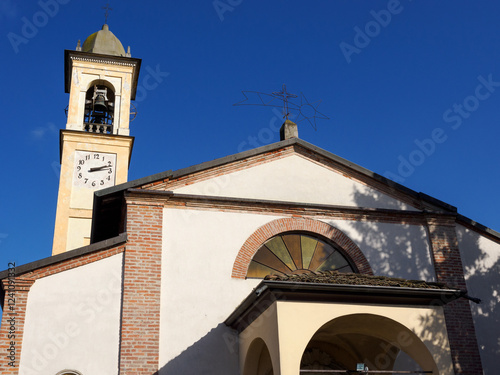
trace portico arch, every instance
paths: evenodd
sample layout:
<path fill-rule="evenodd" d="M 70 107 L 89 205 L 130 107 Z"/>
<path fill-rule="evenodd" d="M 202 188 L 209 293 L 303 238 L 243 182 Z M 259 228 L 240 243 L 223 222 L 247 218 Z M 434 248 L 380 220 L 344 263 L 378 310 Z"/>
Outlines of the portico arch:
<path fill-rule="evenodd" d="M 243 370 L 243 375 L 274 375 L 274 373 L 271 356 L 268 348 L 265 342 L 260 338 L 256 338 L 250 345 L 247 354 L 245 358 L 245 362 Z"/>
<path fill-rule="evenodd" d="M 301 360 L 301 368 L 306 370 L 337 369 L 354 370 L 357 363 L 365 363 L 370 370 L 376 370 L 389 371 L 393 370 L 398 356 L 402 352 L 406 353 L 416 367 L 403 369 L 407 370 L 417 370 L 431 371 L 435 375 L 439 374 L 438 368 L 434 359 L 428 348 L 416 334 L 400 323 L 392 319 L 380 315 L 361 313 L 338 317 L 326 323 L 317 330 L 311 338 L 304 349 Z"/>

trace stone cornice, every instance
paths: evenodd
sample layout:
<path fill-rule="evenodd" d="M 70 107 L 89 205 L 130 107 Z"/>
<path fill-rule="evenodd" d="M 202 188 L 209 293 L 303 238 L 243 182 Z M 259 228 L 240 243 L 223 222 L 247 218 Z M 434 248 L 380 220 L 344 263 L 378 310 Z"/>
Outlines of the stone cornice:
<path fill-rule="evenodd" d="M 361 207 L 342 206 L 267 200 L 213 196 L 207 196 L 187 194 L 181 194 L 170 191 L 134 189 L 128 189 L 126 193 L 127 202 L 140 201 L 162 202 L 165 207 L 182 209 L 250 212 L 273 215 L 290 215 L 298 217 L 310 217 L 362 221 L 372 221 L 424 225 L 430 220 L 449 223 L 455 221 L 455 215 L 447 213 L 429 213 L 417 211 Z"/>
<path fill-rule="evenodd" d="M 137 64 L 137 62 L 133 62 L 129 63 L 120 61 L 117 61 L 105 58 L 97 58 L 99 57 L 93 58 L 89 58 L 77 56 L 70 56 L 71 60 L 83 61 L 97 63 L 103 63 L 115 65 L 126 66 L 135 67 Z"/>

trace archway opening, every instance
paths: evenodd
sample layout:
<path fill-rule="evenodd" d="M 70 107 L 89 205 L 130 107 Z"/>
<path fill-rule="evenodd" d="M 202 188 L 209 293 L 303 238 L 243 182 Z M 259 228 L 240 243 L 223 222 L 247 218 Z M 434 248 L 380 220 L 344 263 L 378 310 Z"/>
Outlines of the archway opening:
<path fill-rule="evenodd" d="M 435 362 L 423 342 L 410 330 L 394 320 L 381 316 L 369 314 L 354 314 L 335 319 L 322 326 L 313 336 L 307 345 L 302 355 L 300 368 L 305 375 L 318 375 L 322 373 L 313 370 L 338 370 L 351 371 L 356 370 L 357 364 L 364 363 L 369 370 L 388 371 L 411 371 L 426 373 L 438 374 Z"/>
<path fill-rule="evenodd" d="M 271 356 L 267 346 L 263 340 L 258 338 L 253 341 L 248 350 L 245 362 L 244 368 L 243 375 L 274 375 Z"/>

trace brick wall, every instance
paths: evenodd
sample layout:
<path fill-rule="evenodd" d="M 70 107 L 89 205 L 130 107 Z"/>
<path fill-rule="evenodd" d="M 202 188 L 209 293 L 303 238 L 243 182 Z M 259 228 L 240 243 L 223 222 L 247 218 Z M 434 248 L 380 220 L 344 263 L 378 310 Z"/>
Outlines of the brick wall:
<path fill-rule="evenodd" d="M 159 362 L 160 297 L 161 279 L 161 251 L 163 204 L 157 204 L 144 201 L 127 199 L 127 218 L 126 225 L 128 240 L 124 257 L 123 296 L 119 369 L 121 375 L 152 375 L 158 370 Z"/>
<path fill-rule="evenodd" d="M 462 298 L 444 305 L 444 311 L 450 347 L 454 368 L 456 374 L 482 375 L 483 373 L 469 301 Z M 463 268 L 458 246 L 454 217 L 428 218 L 427 220 L 430 240 L 437 281 L 447 284 L 448 286 L 465 290 L 466 286 Z"/>
<path fill-rule="evenodd" d="M 20 278 L 16 277 L 11 280 L 10 289 L 9 288 L 9 279 L 2 280 L 5 292 L 4 305 L 0 334 L 0 373 L 3 375 L 18 374 L 24 329 L 26 308 L 28 293 L 34 280 Z M 13 292 L 13 296 L 8 295 Z"/>
<path fill-rule="evenodd" d="M 303 231 L 315 233 L 329 239 L 339 246 L 355 264 L 360 273 L 373 275 L 373 272 L 366 258 L 357 245 L 347 236 L 341 231 L 323 222 L 305 218 L 295 218 L 293 217 L 274 220 L 261 227 L 249 237 L 240 250 L 234 263 L 232 273 L 232 278 L 245 278 L 251 260 L 257 251 L 265 241 L 278 234 L 289 231 Z"/>

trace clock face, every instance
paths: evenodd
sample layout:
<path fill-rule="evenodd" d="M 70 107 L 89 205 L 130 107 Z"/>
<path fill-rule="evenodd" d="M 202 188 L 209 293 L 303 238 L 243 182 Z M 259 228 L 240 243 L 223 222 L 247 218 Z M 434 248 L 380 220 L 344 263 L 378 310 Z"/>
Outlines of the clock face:
<path fill-rule="evenodd" d="M 97 152 L 80 151 L 76 150 L 74 157 L 74 173 L 73 182 L 74 186 L 83 187 L 96 190 L 112 186 L 115 184 L 116 161 L 116 154 Z"/>

